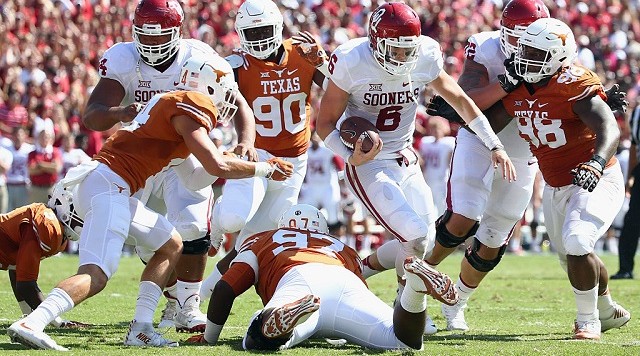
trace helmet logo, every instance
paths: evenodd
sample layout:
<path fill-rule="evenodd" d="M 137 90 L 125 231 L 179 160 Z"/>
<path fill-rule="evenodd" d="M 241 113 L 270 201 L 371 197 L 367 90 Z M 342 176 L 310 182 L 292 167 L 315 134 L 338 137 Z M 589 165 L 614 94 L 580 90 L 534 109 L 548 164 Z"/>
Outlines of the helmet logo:
<path fill-rule="evenodd" d="M 382 8 L 380 8 L 377 12 L 372 15 L 371 22 L 371 29 L 376 32 L 377 32 L 377 26 L 380 22 L 382 19 L 382 17 L 386 11 L 386 9 Z"/>
<path fill-rule="evenodd" d="M 566 41 L 568 36 L 568 34 L 562 34 L 551 32 L 549 33 L 555 35 L 562 41 L 562 45 L 564 46 L 566 45 Z"/>
<path fill-rule="evenodd" d="M 212 71 L 216 74 L 216 83 L 220 83 L 222 79 L 227 73 L 226 73 L 223 71 L 215 68 L 209 64 L 205 64 L 210 67 Z"/>

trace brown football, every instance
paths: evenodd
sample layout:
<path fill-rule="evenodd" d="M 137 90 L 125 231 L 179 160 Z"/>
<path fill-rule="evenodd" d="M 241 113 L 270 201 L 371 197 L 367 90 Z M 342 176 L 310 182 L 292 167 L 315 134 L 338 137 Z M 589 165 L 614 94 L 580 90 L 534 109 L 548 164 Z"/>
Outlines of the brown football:
<path fill-rule="evenodd" d="M 356 116 L 352 116 L 345 119 L 340 126 L 340 137 L 343 143 L 349 148 L 353 150 L 359 137 L 363 136 L 362 151 L 366 153 L 370 151 L 373 147 L 380 139 L 377 129 L 373 123 L 364 118 Z"/>

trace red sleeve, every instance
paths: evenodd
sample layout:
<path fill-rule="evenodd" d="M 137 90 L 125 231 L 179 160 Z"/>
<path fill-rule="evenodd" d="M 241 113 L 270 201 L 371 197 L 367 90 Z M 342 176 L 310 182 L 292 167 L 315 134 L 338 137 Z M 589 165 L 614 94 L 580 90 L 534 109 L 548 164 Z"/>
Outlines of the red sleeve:
<path fill-rule="evenodd" d="M 19 282 L 32 281 L 36 281 L 38 278 L 41 256 L 41 250 L 39 242 L 30 224 L 21 224 L 20 231 L 22 236 L 16 260 L 16 280 Z"/>
<path fill-rule="evenodd" d="M 240 262 L 236 262 L 231 265 L 227 272 L 223 275 L 221 279 L 228 283 L 233 290 L 236 296 L 240 295 L 249 289 L 254 284 L 255 278 L 255 274 L 252 268 L 248 264 Z"/>
<path fill-rule="evenodd" d="M 36 151 L 32 151 L 28 153 L 28 158 L 27 165 L 30 166 L 36 163 Z"/>

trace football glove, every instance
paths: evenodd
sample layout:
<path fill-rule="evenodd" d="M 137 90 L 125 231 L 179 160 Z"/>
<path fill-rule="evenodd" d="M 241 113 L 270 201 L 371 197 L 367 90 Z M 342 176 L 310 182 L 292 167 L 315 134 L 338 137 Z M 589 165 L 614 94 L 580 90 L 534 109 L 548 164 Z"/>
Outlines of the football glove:
<path fill-rule="evenodd" d="M 271 172 L 265 177 L 268 179 L 278 181 L 283 181 L 288 178 L 293 174 L 293 164 L 282 159 L 277 157 L 274 157 L 266 161 L 266 162 L 271 165 Z"/>
<path fill-rule="evenodd" d="M 445 101 L 442 97 L 438 95 L 434 95 L 429 102 L 426 107 L 427 114 L 434 116 L 438 116 L 442 117 L 451 122 L 457 123 L 462 125 L 466 124 L 462 118 L 449 103 Z"/>
<path fill-rule="evenodd" d="M 587 162 L 581 163 L 575 168 L 570 172 L 574 176 L 572 182 L 573 184 L 581 187 L 591 192 L 593 191 L 602 175 L 603 174 L 604 166 L 600 161 L 605 161 L 601 158 L 598 160 L 593 158 Z"/>
<path fill-rule="evenodd" d="M 517 75 L 515 68 L 515 61 L 514 63 L 515 54 L 512 54 L 509 58 L 505 59 L 504 63 L 505 69 L 505 73 L 497 76 L 501 87 L 506 93 L 510 93 L 516 90 L 523 82 L 523 78 Z"/>
<path fill-rule="evenodd" d="M 629 103 L 626 99 L 626 93 L 619 90 L 619 85 L 615 84 L 610 88 L 604 91 L 607 96 L 606 104 L 610 107 L 612 111 L 619 111 L 626 112 Z"/>
<path fill-rule="evenodd" d="M 304 59 L 316 68 L 321 66 L 329 60 L 324 50 L 318 43 L 311 33 L 307 31 L 303 31 L 291 37 L 296 50 Z"/>

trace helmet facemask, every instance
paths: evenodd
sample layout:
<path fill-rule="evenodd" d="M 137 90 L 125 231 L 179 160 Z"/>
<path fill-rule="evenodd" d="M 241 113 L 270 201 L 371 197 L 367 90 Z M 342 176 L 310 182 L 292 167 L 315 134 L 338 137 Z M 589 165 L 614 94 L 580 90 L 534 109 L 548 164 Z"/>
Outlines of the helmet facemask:
<path fill-rule="evenodd" d="M 500 31 L 500 47 L 503 54 L 508 58 L 513 54 L 517 52 L 518 48 L 517 43 L 518 40 L 525 31 L 527 27 L 526 25 L 517 25 L 512 29 L 506 26 L 501 26 Z"/>
<path fill-rule="evenodd" d="M 141 26 L 133 25 L 133 37 L 136 48 L 141 56 L 142 61 L 151 66 L 157 66 L 166 62 L 174 56 L 178 52 L 181 35 L 181 31 L 179 27 L 164 28 L 159 24 L 144 24 Z M 169 40 L 160 44 L 143 44 L 151 37 L 161 37 L 162 35 Z"/>
<path fill-rule="evenodd" d="M 378 38 L 376 47 L 373 52 L 376 59 L 383 69 L 389 73 L 395 75 L 405 75 L 409 73 L 415 68 L 417 64 L 420 45 L 420 40 L 418 36 L 402 36 L 398 38 Z"/>
<path fill-rule="evenodd" d="M 275 23 L 273 24 L 256 27 L 242 28 L 236 28 L 239 36 L 242 49 L 254 57 L 260 59 L 264 59 L 268 57 L 279 48 L 282 43 L 282 23 Z"/>
<path fill-rule="evenodd" d="M 57 185 L 52 192 L 52 194 L 49 198 L 47 206 L 53 210 L 58 218 L 58 219 L 63 226 L 63 236 L 67 239 L 73 241 L 77 241 L 80 237 L 81 232 L 84 222 L 75 209 L 73 202 L 72 194 L 60 185 Z"/>

